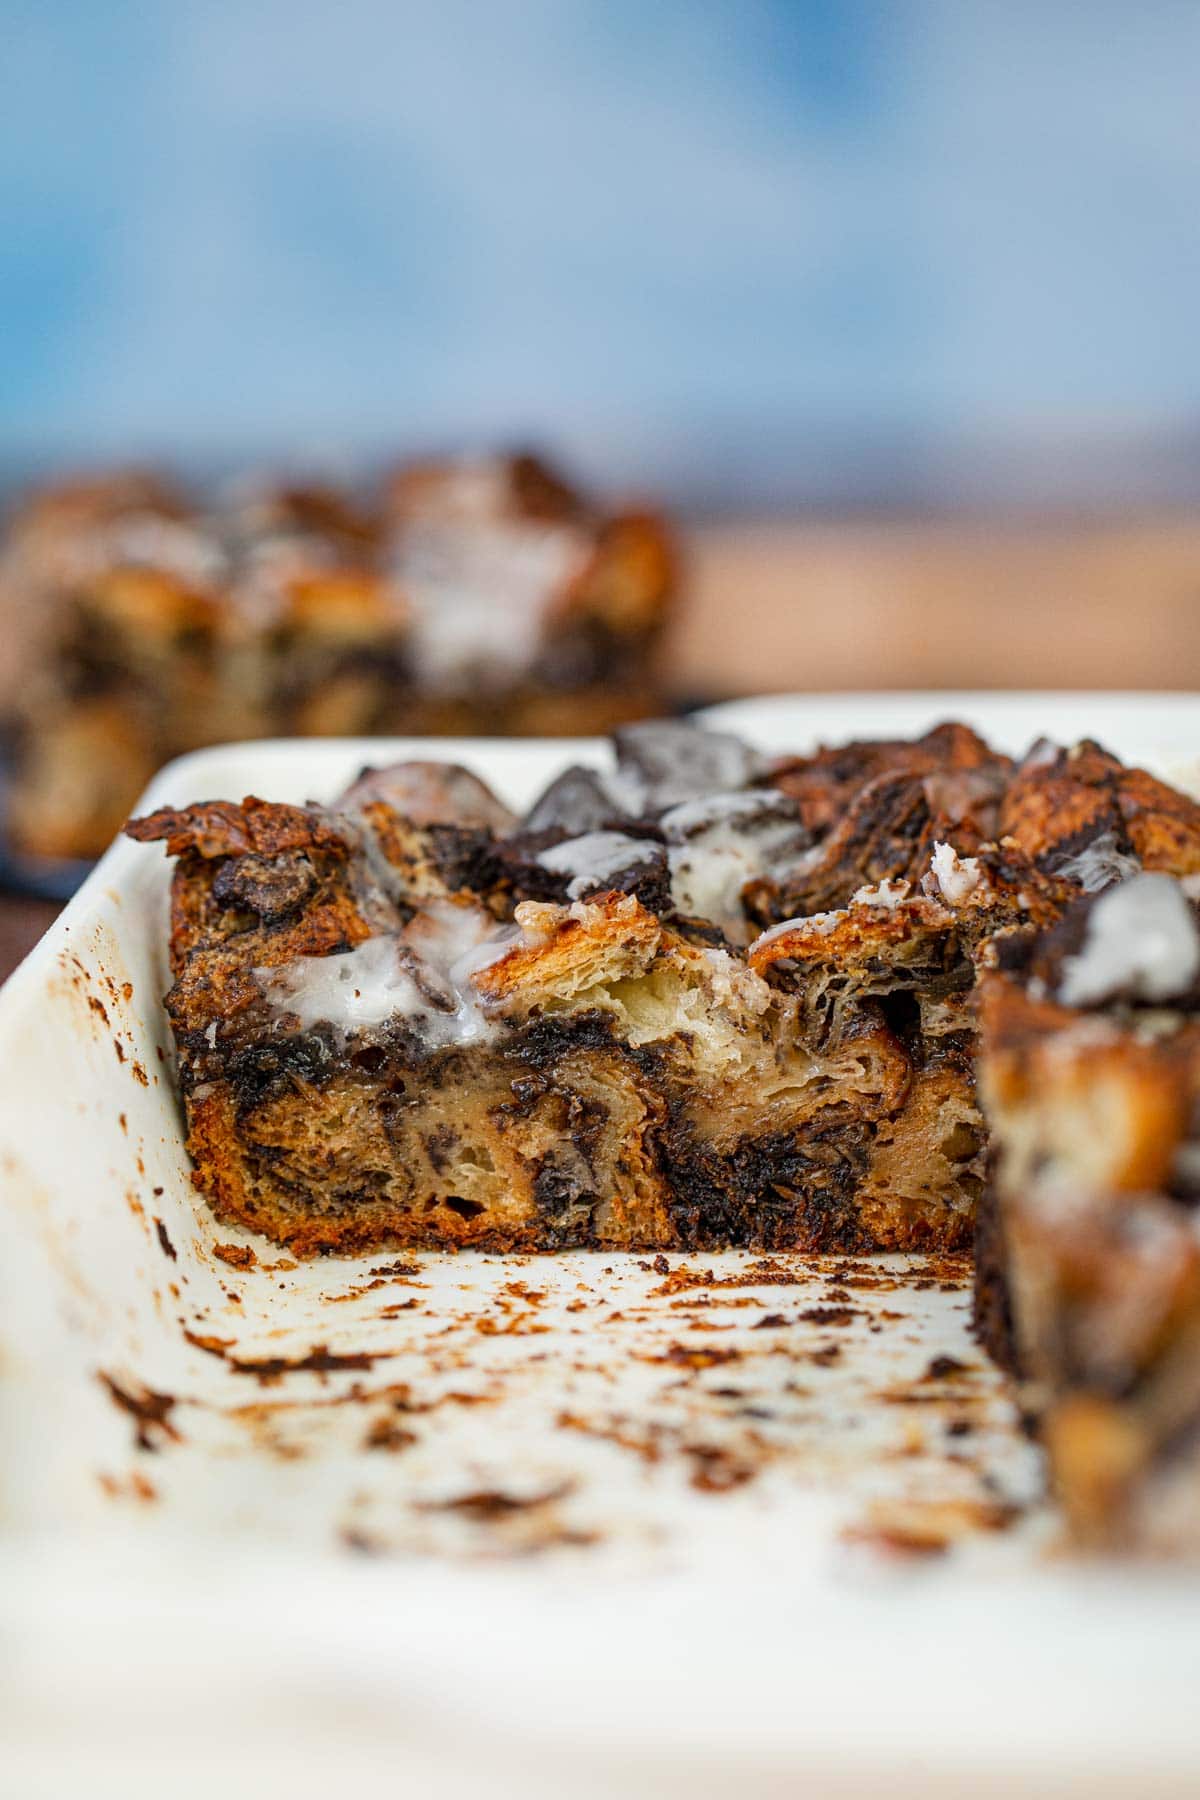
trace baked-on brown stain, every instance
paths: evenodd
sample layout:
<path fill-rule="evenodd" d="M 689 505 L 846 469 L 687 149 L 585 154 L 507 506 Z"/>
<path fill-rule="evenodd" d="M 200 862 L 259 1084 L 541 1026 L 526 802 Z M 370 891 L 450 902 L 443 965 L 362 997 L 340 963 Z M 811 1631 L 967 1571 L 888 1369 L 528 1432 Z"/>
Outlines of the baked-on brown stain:
<path fill-rule="evenodd" d="M 183 1335 L 193 1345 L 224 1362 L 233 1373 L 255 1377 L 265 1384 L 273 1383 L 286 1375 L 296 1373 L 329 1373 L 351 1371 L 369 1372 L 376 1361 L 389 1359 L 396 1352 L 385 1350 L 366 1352 L 332 1352 L 324 1345 L 316 1345 L 303 1356 L 290 1358 L 277 1356 L 239 1358 L 230 1353 L 235 1340 L 202 1335 L 185 1328 Z"/>
<path fill-rule="evenodd" d="M 258 1258 L 252 1246 L 233 1243 L 214 1242 L 211 1247 L 214 1255 L 231 1267 L 242 1269 L 255 1268 Z"/>
<path fill-rule="evenodd" d="M 472 1491 L 443 1501 L 424 1503 L 422 1511 L 458 1513 L 478 1523 L 487 1523 L 548 1506 L 567 1497 L 573 1490 L 572 1482 L 565 1482 L 541 1493 L 526 1496 L 516 1495 L 499 1490 L 488 1489 Z"/>
<path fill-rule="evenodd" d="M 135 1443 L 140 1450 L 153 1453 L 162 1449 L 164 1441 L 179 1442 L 181 1437 L 170 1416 L 177 1403 L 176 1397 L 144 1386 L 135 1387 L 122 1382 L 105 1371 L 98 1371 L 98 1379 L 109 1394 L 115 1405 L 135 1420 Z"/>

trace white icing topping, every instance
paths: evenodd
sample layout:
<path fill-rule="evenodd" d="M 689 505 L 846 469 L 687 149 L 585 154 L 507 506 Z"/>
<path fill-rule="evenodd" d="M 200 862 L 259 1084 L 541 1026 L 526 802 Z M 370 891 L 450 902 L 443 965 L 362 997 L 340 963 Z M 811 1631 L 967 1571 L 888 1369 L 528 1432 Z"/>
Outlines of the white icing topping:
<path fill-rule="evenodd" d="M 725 950 L 715 947 L 707 947 L 698 952 L 708 968 L 711 1003 L 727 1010 L 731 1017 L 761 1017 L 771 1009 L 774 998 L 771 988 L 759 975 Z"/>
<path fill-rule="evenodd" d="M 705 730 L 686 720 L 650 720 L 619 728 L 614 734 L 619 767 L 609 786 L 625 808 L 634 813 L 650 813 L 739 788 L 763 772 L 766 765 L 763 756 L 734 734 Z"/>
<path fill-rule="evenodd" d="M 1181 877 L 1180 886 L 1187 899 L 1195 901 L 1200 900 L 1200 872 Z"/>
<path fill-rule="evenodd" d="M 278 1010 L 293 1014 L 304 1030 L 325 1021 L 347 1032 L 397 1018 L 422 1018 L 431 1010 L 428 997 L 419 989 L 411 966 L 402 960 L 399 937 L 388 935 L 368 938 L 348 953 L 319 957 L 302 957 L 258 977 L 267 999 Z"/>
<path fill-rule="evenodd" d="M 973 895 L 983 879 L 983 870 L 977 858 L 960 858 L 951 845 L 936 841 L 931 857 L 930 868 L 931 883 L 926 890 L 931 898 L 942 898 L 949 906 L 960 906 Z"/>
<path fill-rule="evenodd" d="M 659 825 L 669 842 L 682 843 L 692 836 L 717 824 L 738 819 L 744 820 L 779 814 L 787 803 L 779 793 L 760 789 L 711 794 L 705 797 L 689 800 L 675 806 L 662 815 Z M 788 823 L 795 830 L 795 818 L 789 814 Z"/>
<path fill-rule="evenodd" d="M 761 933 L 748 947 L 747 955 L 752 956 L 771 945 L 782 937 L 795 931 L 814 931 L 822 935 L 829 935 L 848 917 L 845 910 L 821 911 L 805 916 L 798 916 L 779 922 Z"/>
<path fill-rule="evenodd" d="M 401 934 L 403 942 L 414 950 L 424 963 L 456 987 L 473 971 L 487 966 L 498 959 L 522 937 L 519 927 L 514 925 L 501 926 L 482 908 L 441 899 L 426 900 Z"/>
<path fill-rule="evenodd" d="M 706 843 L 702 846 L 673 848 L 669 854 L 672 901 L 682 914 L 712 921 L 734 939 L 745 935 L 746 922 L 741 903 L 742 892 L 748 882 L 762 872 L 760 861 L 745 842 L 732 833 L 722 842 Z"/>
<path fill-rule="evenodd" d="M 443 901 L 430 903 L 401 933 L 369 937 L 347 954 L 299 958 L 277 969 L 255 971 L 266 1000 L 278 1012 L 293 1015 L 303 1030 L 324 1022 L 345 1033 L 391 1022 L 407 1023 L 430 1049 L 471 1044 L 486 1038 L 493 1030 L 471 976 L 505 956 L 523 937 L 519 925 L 499 927 L 484 910 Z"/>
<path fill-rule="evenodd" d="M 621 873 L 633 867 L 653 862 L 661 847 L 652 842 L 630 837 L 620 832 L 600 830 L 567 840 L 542 852 L 537 860 L 544 868 L 573 876 L 567 890 L 569 899 L 578 899 L 584 894 L 598 889 Z"/>
<path fill-rule="evenodd" d="M 533 901 L 522 901 L 514 908 L 514 916 L 527 946 L 538 948 L 545 946 L 554 940 L 562 922 L 562 909 L 557 905 Z M 581 916 L 587 909 L 577 902 L 570 909 L 571 916 Z"/>
<path fill-rule="evenodd" d="M 1200 972 L 1200 932 L 1180 884 L 1166 874 L 1144 874 L 1107 890 L 1094 905 L 1088 918 L 1085 940 L 1079 953 L 1065 959 L 1058 996 L 1067 1005 L 1090 1005 L 1118 994 L 1147 1001 L 1166 1000 L 1187 990 Z"/>
<path fill-rule="evenodd" d="M 886 878 L 872 886 L 862 886 L 851 897 L 851 905 L 866 905 L 891 911 L 911 897 L 913 885 L 906 879 Z"/>
<path fill-rule="evenodd" d="M 779 860 L 796 847 L 801 830 L 791 805 L 779 794 L 761 791 L 720 793 L 679 804 L 664 814 L 659 823 L 671 847 L 668 854 L 673 902 L 682 913 L 715 921 L 732 940 L 745 940 L 748 928 L 741 897 L 747 884 L 774 871 L 780 874 Z"/>
<path fill-rule="evenodd" d="M 572 525 L 484 517 L 469 523 L 419 519 L 402 528 L 392 569 L 412 608 L 412 652 L 416 674 L 426 686 L 446 688 L 483 674 L 507 680 L 530 667 L 540 651 L 548 613 L 585 566 L 591 550 L 586 536 Z"/>

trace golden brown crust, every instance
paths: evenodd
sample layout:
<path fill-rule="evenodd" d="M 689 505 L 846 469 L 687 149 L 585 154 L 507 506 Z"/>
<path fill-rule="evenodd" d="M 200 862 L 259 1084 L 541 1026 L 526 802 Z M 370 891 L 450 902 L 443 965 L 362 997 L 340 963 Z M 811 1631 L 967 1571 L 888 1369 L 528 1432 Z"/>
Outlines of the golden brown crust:
<path fill-rule="evenodd" d="M 310 848 L 349 854 L 350 846 L 344 834 L 320 809 L 296 807 L 248 796 L 241 804 L 217 801 L 197 804 L 183 809 L 162 808 L 152 814 L 127 821 L 126 833 L 139 842 L 163 841 L 170 857 L 191 849 L 206 859 L 255 853 L 266 856 Z"/>
<path fill-rule="evenodd" d="M 776 928 L 751 946 L 747 956 L 751 967 L 763 975 L 779 963 L 816 961 L 838 968 L 851 968 L 857 963 L 887 956 L 899 945 L 941 932 L 953 923 L 953 915 L 938 902 L 918 897 L 894 907 L 878 908 L 864 905 L 801 917 Z"/>
<path fill-rule="evenodd" d="M 887 880 L 906 880 L 916 884 L 927 871 L 937 842 L 950 842 L 959 854 L 972 855 L 994 836 L 999 772 L 929 775 L 902 767 L 875 774 L 848 799 L 818 849 L 782 887 L 778 910 L 801 915 L 842 908 L 858 889 Z M 809 817 L 814 816 L 812 792 L 808 793 Z"/>
<path fill-rule="evenodd" d="M 518 1004 L 524 1011 L 558 998 L 569 999 L 581 991 L 642 974 L 664 942 L 663 926 L 633 896 L 614 893 L 598 896 L 566 913 L 559 907 L 525 902 L 518 910 L 518 918 L 527 927 L 527 939 L 473 976 L 474 985 L 483 998 L 501 1010 Z"/>
<path fill-rule="evenodd" d="M 1090 740 L 1072 749 L 1053 752 L 1045 759 L 1033 758 L 1018 770 L 1006 791 L 1000 808 L 1000 831 L 1039 864 L 1111 832 L 1127 842 L 1146 868 L 1184 875 L 1200 871 L 1200 804 L 1139 768 L 1129 768 Z"/>
<path fill-rule="evenodd" d="M 799 802 L 804 823 L 817 832 L 828 832 L 843 819 L 848 807 L 872 781 L 888 776 L 920 777 L 937 773 L 962 776 L 981 772 L 985 779 L 1011 769 L 1009 759 L 997 756 L 977 733 L 959 722 L 946 722 L 916 740 L 862 740 L 835 747 L 825 747 L 809 757 L 781 759 L 771 776 L 775 784 Z M 968 801 L 974 791 L 967 782 L 960 789 Z M 982 782 L 974 793 L 985 791 Z"/>

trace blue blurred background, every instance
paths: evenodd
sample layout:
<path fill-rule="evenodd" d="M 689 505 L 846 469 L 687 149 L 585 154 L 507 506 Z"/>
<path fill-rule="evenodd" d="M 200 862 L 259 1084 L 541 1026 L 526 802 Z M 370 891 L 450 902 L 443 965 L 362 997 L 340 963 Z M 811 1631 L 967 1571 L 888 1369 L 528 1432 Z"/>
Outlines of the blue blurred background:
<path fill-rule="evenodd" d="M 601 480 L 648 481 L 697 506 L 1190 495 L 1196 483 L 1200 9 L 1183 1 L 857 0 L 836 7 L 797 0 L 340 0 L 0 0 L 0 453 L 9 466 L 170 450 L 201 460 L 284 452 L 321 461 L 460 440 L 542 440 Z"/>

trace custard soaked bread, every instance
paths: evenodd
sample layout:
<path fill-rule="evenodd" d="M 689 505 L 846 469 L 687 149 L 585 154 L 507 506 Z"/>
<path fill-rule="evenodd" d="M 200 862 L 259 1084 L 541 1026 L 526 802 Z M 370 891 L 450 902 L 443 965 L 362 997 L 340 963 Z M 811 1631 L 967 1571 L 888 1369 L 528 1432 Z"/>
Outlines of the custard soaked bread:
<path fill-rule="evenodd" d="M 618 731 L 614 773 L 568 769 L 519 820 L 468 770 L 429 762 L 367 772 L 330 807 L 215 802 L 132 822 L 129 832 L 174 854 L 170 1008 L 197 1182 L 216 1210 L 304 1253 L 395 1243 L 533 1249 L 578 1244 L 621 1246 L 949 1247 L 969 1244 L 986 1165 L 987 1128 L 975 1094 L 976 985 L 1006 941 L 1050 928 L 1088 888 L 1145 863 L 1200 868 L 1200 807 L 1088 746 L 1068 755 L 1040 746 L 1017 768 L 959 725 L 912 743 L 860 744 L 802 759 L 768 760 L 735 737 L 657 722 Z"/>

